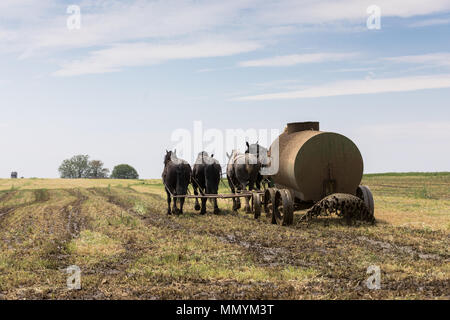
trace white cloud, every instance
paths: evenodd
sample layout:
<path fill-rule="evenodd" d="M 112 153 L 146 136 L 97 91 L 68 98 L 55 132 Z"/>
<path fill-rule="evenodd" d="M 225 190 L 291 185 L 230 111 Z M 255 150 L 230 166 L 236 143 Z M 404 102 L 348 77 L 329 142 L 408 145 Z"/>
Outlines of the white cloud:
<path fill-rule="evenodd" d="M 317 63 L 322 62 L 343 60 L 354 57 L 358 54 L 355 53 L 314 53 L 310 54 L 300 54 L 277 56 L 263 59 L 243 61 L 238 64 L 243 67 L 267 67 L 290 66 L 299 64 L 312 63 Z"/>
<path fill-rule="evenodd" d="M 450 74 L 442 74 L 444 75 L 422 76 L 395 78 L 375 79 L 355 80 L 341 81 L 333 83 L 311 87 L 302 90 L 249 96 L 239 97 L 232 100 L 238 101 L 259 101 L 268 100 L 289 99 L 312 98 L 336 96 L 348 95 L 371 94 L 394 92 L 403 92 L 429 89 L 450 88 Z"/>
<path fill-rule="evenodd" d="M 162 45 L 145 43 L 131 43 L 114 45 L 110 48 L 93 52 L 87 58 L 67 63 L 61 69 L 53 74 L 57 76 L 70 76 L 86 74 L 93 74 L 113 72 L 119 71 L 122 67 L 145 66 L 161 63 L 168 60 L 200 58 L 226 56 L 256 50 L 261 46 L 255 42 L 234 41 L 226 40 L 222 41 L 214 40 L 215 41 L 207 40 L 202 42 L 183 44 L 166 44 Z"/>
<path fill-rule="evenodd" d="M 450 66 L 450 53 L 430 53 L 432 54 L 416 55 L 403 56 L 384 58 L 386 60 L 398 63 L 402 63 L 419 64 L 425 65 L 446 66 Z"/>
<path fill-rule="evenodd" d="M 351 72 L 367 72 L 372 71 L 377 69 L 374 67 L 367 67 L 365 68 L 345 68 L 333 70 L 329 70 L 329 72 L 350 73 Z"/>
<path fill-rule="evenodd" d="M 17 4 L 11 0 L 1 0 L 0 6 L 0 29 L 3 33 L 12 32 L 17 34 L 14 41 L 0 42 L 0 53 L 13 51 L 20 52 L 23 57 L 28 57 L 40 51 L 52 51 L 76 48 L 105 47 L 117 43 L 132 41 L 164 40 L 180 37 L 194 37 L 202 33 L 215 32 L 217 28 L 229 26 L 239 15 L 240 9 L 249 7 L 255 0 L 233 0 L 225 1 L 213 0 L 205 1 L 183 0 L 149 1 L 138 0 L 126 2 L 122 2 L 114 0 L 94 1 L 86 0 L 79 3 L 81 10 L 81 30 L 69 31 L 66 26 L 66 21 L 69 16 L 66 11 L 67 5 L 55 0 L 43 0 L 42 7 L 40 1 L 24 0 L 19 0 Z"/>
<path fill-rule="evenodd" d="M 436 19 L 427 19 L 410 24 L 411 27 L 426 27 L 430 26 L 441 25 L 450 24 L 450 18 L 438 18 Z"/>
<path fill-rule="evenodd" d="M 176 41 L 194 46 L 198 40 L 191 40 L 218 36 L 240 42 L 256 42 L 263 44 L 276 42 L 280 35 L 318 28 L 325 31 L 358 26 L 364 30 L 367 17 L 366 8 L 374 2 L 370 0 L 226 0 L 176 0 L 154 1 L 136 0 L 132 1 L 104 0 L 100 1 L 86 0 L 80 1 L 82 26 L 80 30 L 70 32 L 66 27 L 66 3 L 55 0 L 1 0 L 0 5 L 0 53 L 16 53 L 23 59 L 42 53 L 50 55 L 60 51 L 84 48 L 91 51 L 90 57 L 69 63 L 69 66 L 84 66 L 88 64 L 101 72 L 115 70 L 127 64 L 138 65 L 133 62 L 107 64 L 95 59 L 111 50 L 118 50 L 115 45 L 134 42 L 152 45 L 159 43 L 163 45 L 169 41 Z M 450 0 L 378 0 L 376 4 L 382 8 L 382 17 L 408 17 L 446 12 L 450 10 Z M 261 63 L 287 65 L 299 63 L 308 58 L 303 55 L 274 58 L 272 61 L 258 61 Z M 140 58 L 136 61 L 141 61 L 146 65 L 155 58 L 146 59 Z M 222 46 L 223 54 L 217 53 L 211 56 L 228 55 L 226 47 Z M 139 54 L 129 54 L 128 58 L 135 58 Z M 94 61 L 98 62 L 99 66 L 94 66 Z M 319 57 L 309 56 L 313 59 Z"/>
<path fill-rule="evenodd" d="M 248 38 L 256 36 L 260 38 L 276 37 L 281 34 L 296 32 L 307 26 L 323 27 L 323 24 L 347 23 L 365 26 L 367 7 L 372 4 L 373 0 L 264 0 L 181 0 L 149 1 L 139 0 L 123 2 L 112 0 L 95 1 L 85 0 L 80 2 L 82 18 L 82 29 L 76 32 L 69 32 L 66 27 L 66 4 L 53 0 L 1 0 L 0 5 L 0 28 L 7 32 L 14 31 L 18 33 L 14 41 L 0 44 L 0 50 L 6 50 L 12 47 L 16 50 L 32 53 L 38 50 L 106 46 L 120 42 L 188 36 L 200 33 L 225 34 L 229 36 L 233 33 L 245 34 Z M 450 1 L 446 0 L 378 0 L 376 4 L 381 7 L 383 17 L 395 16 L 400 17 L 408 17 L 450 11 Z M 334 30 L 337 25 L 330 25 L 328 30 Z"/>
<path fill-rule="evenodd" d="M 273 23 L 296 24 L 313 24 L 330 23 L 338 21 L 346 21 L 353 22 L 358 21 L 363 22 L 367 19 L 366 10 L 369 6 L 375 4 L 381 8 L 382 17 L 401 17 L 405 18 L 420 15 L 425 15 L 440 12 L 445 12 L 450 10 L 450 2 L 447 0 L 434 0 L 430 1 L 416 0 L 378 0 L 374 2 L 373 0 L 330 0 L 310 1 L 286 0 L 284 1 L 270 1 L 258 7 L 260 8 L 256 18 L 262 21 L 269 21 Z"/>
<path fill-rule="evenodd" d="M 40 1 L 32 0 L 2 0 L 0 3 L 0 17 L 4 21 L 18 20 L 25 21 L 36 21 L 39 17 L 41 15 L 48 11 L 55 6 L 56 0 L 38 0 Z"/>

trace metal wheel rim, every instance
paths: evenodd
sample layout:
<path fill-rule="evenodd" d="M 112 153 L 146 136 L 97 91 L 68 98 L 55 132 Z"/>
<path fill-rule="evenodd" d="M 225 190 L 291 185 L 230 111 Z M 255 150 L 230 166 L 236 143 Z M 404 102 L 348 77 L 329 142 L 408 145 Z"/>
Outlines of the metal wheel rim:
<path fill-rule="evenodd" d="M 274 206 L 273 214 L 275 218 L 277 224 L 285 226 L 286 225 L 291 225 L 293 222 L 293 205 L 292 196 L 289 190 L 285 189 L 281 189 L 276 192 Z M 283 209 L 280 212 L 280 206 Z"/>
<path fill-rule="evenodd" d="M 265 191 L 264 198 L 264 209 L 266 213 L 266 217 L 274 224 L 276 223 L 274 215 L 272 213 L 272 209 L 273 208 L 269 207 L 269 204 L 272 204 L 272 207 L 275 200 L 276 189 L 274 188 L 269 188 Z"/>
<path fill-rule="evenodd" d="M 277 190 L 275 194 L 275 198 L 273 202 L 272 209 L 272 216 L 274 221 L 275 219 L 275 223 L 279 225 L 282 225 L 283 221 L 283 216 L 282 212 L 280 212 L 279 208 L 282 204 L 282 196 L 285 193 L 280 190 Z"/>
<path fill-rule="evenodd" d="M 357 196 L 364 201 L 369 211 L 372 216 L 374 215 L 374 202 L 372 193 L 369 187 L 367 186 L 360 185 L 357 190 Z"/>
<path fill-rule="evenodd" d="M 255 193 L 253 193 L 252 196 L 252 210 L 254 214 L 254 218 L 257 219 L 260 217 L 261 213 L 261 199 L 259 194 Z"/>
<path fill-rule="evenodd" d="M 284 213 L 283 220 L 283 225 L 291 225 L 293 222 L 293 214 L 294 210 L 293 203 L 293 198 L 291 193 L 288 189 L 284 189 L 281 191 L 283 191 L 285 195 L 283 201 L 283 209 Z"/>

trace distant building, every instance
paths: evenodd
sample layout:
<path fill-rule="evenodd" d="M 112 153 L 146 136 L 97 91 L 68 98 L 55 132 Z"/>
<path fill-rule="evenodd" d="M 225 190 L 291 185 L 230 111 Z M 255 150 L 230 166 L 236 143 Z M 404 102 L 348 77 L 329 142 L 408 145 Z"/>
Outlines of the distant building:
<path fill-rule="evenodd" d="M 18 175 L 18 173 L 16 172 L 11 172 L 11 179 L 17 179 Z"/>

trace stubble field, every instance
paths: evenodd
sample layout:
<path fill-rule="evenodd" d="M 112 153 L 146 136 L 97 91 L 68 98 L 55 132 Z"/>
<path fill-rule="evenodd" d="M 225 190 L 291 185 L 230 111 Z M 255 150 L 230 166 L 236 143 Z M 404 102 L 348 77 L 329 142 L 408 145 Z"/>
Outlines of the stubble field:
<path fill-rule="evenodd" d="M 321 218 L 308 223 L 298 222 L 299 212 L 292 226 L 286 227 L 269 224 L 263 216 L 257 220 L 241 211 L 237 214 L 231 212 L 231 200 L 219 200 L 221 214 L 214 215 L 208 203 L 208 214 L 202 216 L 195 212 L 193 200 L 187 202 L 183 216 L 167 216 L 165 193 L 160 180 L 80 180 L 38 179 L 0 180 L 0 299 L 370 299 L 450 299 L 450 173 L 435 174 L 406 174 L 366 175 L 363 181 L 374 193 L 377 225 L 349 226 L 337 218 Z M 68 275 L 64 269 L 75 264 L 81 269 L 81 290 L 68 290 L 66 283 Z M 369 275 L 365 273 L 371 264 L 381 268 L 381 290 L 369 290 L 365 282 Z M 223 186 L 221 192 L 230 193 Z"/>

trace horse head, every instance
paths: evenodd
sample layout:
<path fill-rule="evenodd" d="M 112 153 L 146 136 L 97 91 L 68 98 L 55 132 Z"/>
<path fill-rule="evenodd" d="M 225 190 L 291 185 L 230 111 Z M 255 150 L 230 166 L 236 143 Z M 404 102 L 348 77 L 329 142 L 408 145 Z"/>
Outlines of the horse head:
<path fill-rule="evenodd" d="M 172 157 L 172 151 L 170 151 L 166 150 L 166 153 L 164 159 L 164 165 L 166 165 L 171 161 Z"/>
<path fill-rule="evenodd" d="M 257 140 L 257 142 L 253 144 L 245 143 L 247 144 L 247 148 L 246 153 L 252 154 L 256 156 L 258 160 L 259 163 L 263 166 L 268 165 L 269 161 L 269 154 L 267 149 L 260 145 L 259 144 Z"/>
<path fill-rule="evenodd" d="M 205 151 L 201 151 L 200 154 L 199 152 L 196 160 L 195 163 L 196 164 L 201 165 L 199 164 L 204 164 L 205 162 L 209 157 L 208 153 Z"/>

